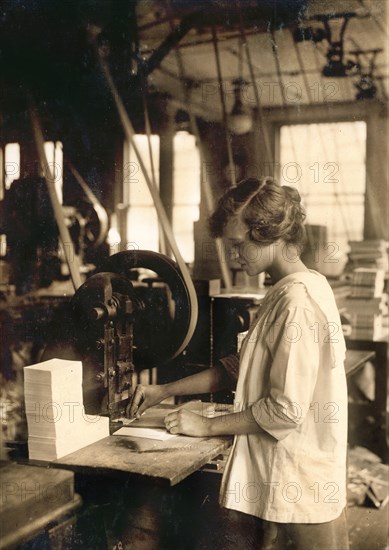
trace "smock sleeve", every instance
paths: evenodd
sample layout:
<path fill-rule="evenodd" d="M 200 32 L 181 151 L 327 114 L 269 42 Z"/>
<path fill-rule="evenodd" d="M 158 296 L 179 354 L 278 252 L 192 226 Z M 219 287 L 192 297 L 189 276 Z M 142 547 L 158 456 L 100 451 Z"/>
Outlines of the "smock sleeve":
<path fill-rule="evenodd" d="M 266 343 L 271 355 L 271 363 L 269 385 L 269 395 L 253 404 L 252 411 L 256 422 L 266 431 L 279 440 L 284 438 L 302 423 L 309 409 L 316 383 L 320 360 L 319 340 L 315 337 L 314 326 L 316 318 L 315 312 L 303 307 L 297 306 L 286 309 L 269 328 L 266 338 Z"/>
<path fill-rule="evenodd" d="M 237 354 L 232 354 L 222 358 L 217 363 L 221 364 L 227 373 L 229 378 L 233 384 L 237 385 L 236 384 L 239 374 L 239 361 L 240 363 L 239 353 L 235 353 Z"/>

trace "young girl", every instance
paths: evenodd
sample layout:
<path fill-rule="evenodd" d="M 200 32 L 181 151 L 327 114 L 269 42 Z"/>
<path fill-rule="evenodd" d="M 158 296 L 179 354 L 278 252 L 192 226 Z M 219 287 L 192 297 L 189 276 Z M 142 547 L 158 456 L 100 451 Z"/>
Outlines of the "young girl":
<path fill-rule="evenodd" d="M 184 409 L 168 414 L 165 421 L 169 433 L 202 436 L 235 435 L 234 441 L 222 480 L 220 502 L 226 508 L 262 519 L 266 535 L 262 548 L 295 548 L 299 550 L 327 549 L 348 550 L 348 541 L 345 517 L 346 493 L 347 393 L 344 367 L 345 347 L 340 320 L 332 291 L 324 276 L 306 267 L 299 257 L 305 234 L 303 223 L 305 217 L 298 192 L 290 187 L 277 185 L 271 178 L 258 179 L 250 178 L 224 193 L 210 221 L 212 235 L 224 238 L 244 271 L 251 276 L 267 271 L 273 282 L 243 343 L 240 354 L 224 358 L 214 367 L 200 373 L 166 385 L 136 387 L 130 406 L 129 416 L 138 416 L 147 408 L 170 396 L 211 392 L 236 385 L 234 413 L 213 418 L 206 418 Z"/>

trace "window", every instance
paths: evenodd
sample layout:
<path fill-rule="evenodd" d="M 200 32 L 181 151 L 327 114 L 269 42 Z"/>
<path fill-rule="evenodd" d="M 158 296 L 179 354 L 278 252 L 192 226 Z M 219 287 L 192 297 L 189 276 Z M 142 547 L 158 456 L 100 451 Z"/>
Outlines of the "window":
<path fill-rule="evenodd" d="M 174 155 L 173 182 L 173 228 L 177 243 L 185 262 L 190 263 L 194 262 L 194 242 L 193 225 L 199 218 L 200 190 L 200 158 L 198 149 L 196 143 L 195 137 L 187 132 L 183 131 L 175 133 L 173 145 Z"/>
<path fill-rule="evenodd" d="M 9 189 L 14 181 L 21 178 L 21 155 L 19 143 L 9 143 L 5 145 L 4 150 L 0 148 L 0 200 L 3 200 L 5 191 Z M 57 141 L 55 142 L 45 142 L 44 147 L 47 159 L 48 165 L 52 171 L 55 179 L 55 185 L 58 198 L 62 205 L 63 169 L 63 159 L 62 142 Z M 0 235 L 0 256 L 4 256 L 6 251 L 6 235 Z M 36 174 L 36 165 L 31 165 L 31 173 L 29 173 L 25 160 L 24 176 L 30 176 Z"/>
<path fill-rule="evenodd" d="M 5 184 L 5 189 L 9 189 L 13 181 L 20 178 L 20 147 L 19 143 L 9 143 L 5 146 L 4 155 L 4 162 Z"/>
<path fill-rule="evenodd" d="M 4 148 L 4 155 L 3 164 L 1 168 L 3 178 L 4 186 L 6 190 L 10 188 L 13 181 L 19 179 L 21 176 L 21 169 L 20 171 L 21 161 L 20 147 L 19 143 L 7 143 Z M 48 163 L 48 165 L 53 172 L 57 194 L 61 203 L 62 203 L 63 169 L 63 157 L 62 142 L 58 141 L 54 142 L 50 141 L 44 143 L 44 147 Z M 25 168 L 26 175 L 34 175 Z M 35 166 L 33 169 L 33 173 L 35 173 Z"/>
<path fill-rule="evenodd" d="M 152 250 L 159 251 L 159 229 L 158 218 L 151 195 L 144 176 L 137 159 L 135 152 L 129 143 L 126 142 L 124 150 L 124 202 L 129 206 L 127 218 L 127 248 Z M 151 174 L 151 167 L 148 143 L 148 139 L 146 135 L 138 134 L 134 136 L 134 140 L 149 174 Z M 159 144 L 160 140 L 158 135 L 151 135 L 151 144 L 156 183 L 159 188 Z"/>
<path fill-rule="evenodd" d="M 5 145 L 4 150 L 0 148 L 0 200 L 4 200 L 5 191 L 9 189 L 13 181 L 20 178 L 20 147 L 19 143 L 9 143 Z M 5 257 L 7 248 L 6 234 L 0 234 L 0 257 Z"/>
<path fill-rule="evenodd" d="M 194 136 L 186 132 L 177 132 L 173 139 L 173 171 L 172 178 L 173 192 L 172 225 L 177 244 L 185 262 L 190 263 L 194 261 L 194 247 L 193 224 L 199 217 L 200 191 L 200 159 Z M 128 205 L 127 230 L 127 248 L 135 248 L 159 251 L 160 229 L 156 210 L 144 176 L 131 145 L 127 143 L 124 147 L 124 202 Z M 139 134 L 134 136 L 135 141 L 149 174 L 151 174 L 151 167 L 147 136 Z M 156 182 L 159 188 L 159 155 L 160 137 L 152 134 L 151 139 L 153 160 Z"/>
<path fill-rule="evenodd" d="M 3 149 L 4 148 L 0 147 L 0 201 L 4 199 L 5 189 L 5 177 L 4 160 L 4 156 Z"/>
<path fill-rule="evenodd" d="M 347 240 L 363 240 L 364 208 L 366 181 L 365 157 L 366 153 L 366 123 L 362 121 L 332 123 L 282 126 L 280 136 L 280 155 L 281 171 L 280 180 L 281 184 L 294 186 L 299 190 L 307 213 L 307 224 L 327 226 L 327 240 L 335 244 L 340 253 L 344 255 L 348 249 Z"/>

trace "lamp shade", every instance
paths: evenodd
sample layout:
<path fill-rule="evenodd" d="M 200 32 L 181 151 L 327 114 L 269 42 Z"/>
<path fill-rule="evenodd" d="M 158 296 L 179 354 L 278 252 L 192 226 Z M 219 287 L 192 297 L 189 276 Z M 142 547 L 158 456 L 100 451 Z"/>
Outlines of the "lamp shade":
<path fill-rule="evenodd" d="M 231 132 L 237 135 L 241 135 L 249 132 L 252 128 L 253 124 L 252 117 L 247 113 L 237 113 L 229 116 L 229 128 Z"/>
<path fill-rule="evenodd" d="M 251 130 L 253 125 L 253 121 L 251 113 L 249 109 L 243 105 L 241 97 L 242 85 L 246 84 L 242 79 L 238 79 L 233 81 L 234 87 L 234 92 L 235 98 L 233 107 L 230 114 L 228 118 L 228 125 L 231 132 L 235 134 L 240 135 L 247 133 Z"/>

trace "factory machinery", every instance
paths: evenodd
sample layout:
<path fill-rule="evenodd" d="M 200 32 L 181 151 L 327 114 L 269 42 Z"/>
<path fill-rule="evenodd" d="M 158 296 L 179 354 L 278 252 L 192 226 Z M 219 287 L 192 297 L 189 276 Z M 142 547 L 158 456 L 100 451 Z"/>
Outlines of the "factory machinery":
<path fill-rule="evenodd" d="M 71 304 L 74 323 L 74 343 L 83 360 L 84 407 L 89 414 L 108 414 L 113 419 L 123 417 L 131 393 L 133 376 L 136 364 L 137 370 L 164 365 L 176 358 L 186 347 L 194 332 L 197 320 L 197 296 L 188 289 L 175 262 L 166 256 L 151 251 L 139 250 L 121 252 L 109 257 L 89 279 L 76 291 Z M 136 280 L 138 269 L 147 270 L 155 274 L 140 281 Z"/>

